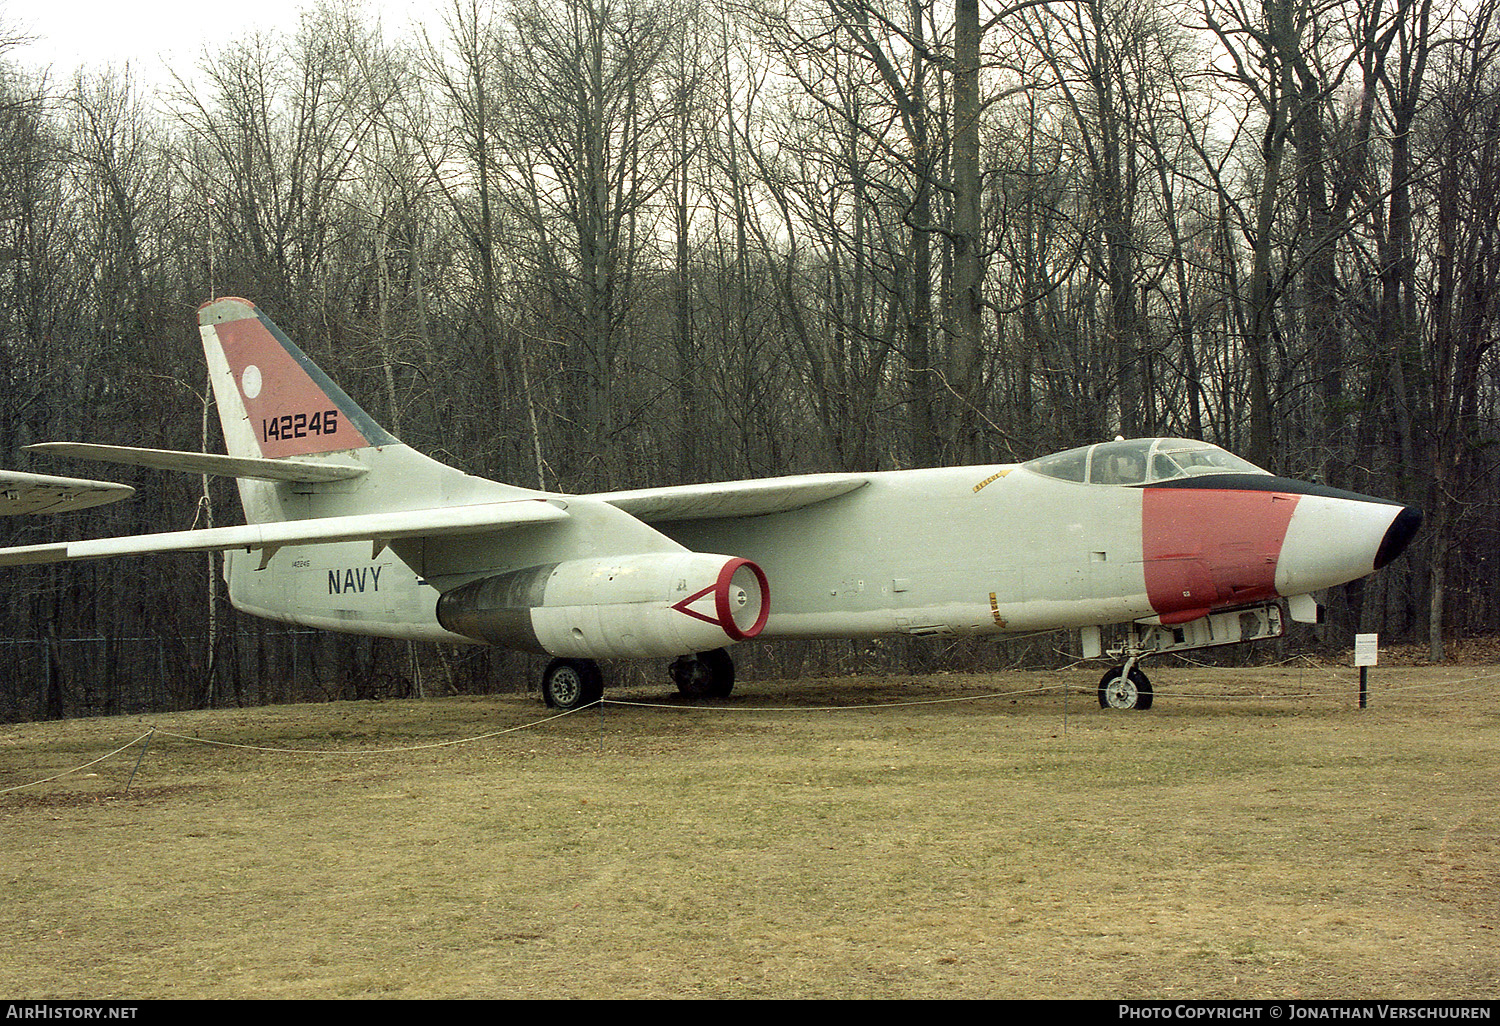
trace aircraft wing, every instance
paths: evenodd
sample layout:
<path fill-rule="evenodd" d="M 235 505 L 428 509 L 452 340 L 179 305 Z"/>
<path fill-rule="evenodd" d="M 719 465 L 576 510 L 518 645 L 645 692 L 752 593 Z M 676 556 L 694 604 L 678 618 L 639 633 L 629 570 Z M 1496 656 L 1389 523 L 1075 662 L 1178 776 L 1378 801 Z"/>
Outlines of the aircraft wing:
<path fill-rule="evenodd" d="M 0 516 L 35 513 L 56 513 L 93 507 L 125 499 L 134 493 L 133 487 L 115 483 L 0 470 Z"/>
<path fill-rule="evenodd" d="M 509 501 L 403 511 L 274 522 L 238 526 L 14 547 L 0 549 L 0 566 L 74 561 L 117 556 L 175 552 L 210 551 L 243 548 L 271 553 L 284 546 L 330 542 L 371 540 L 378 550 L 393 538 L 442 536 L 483 532 L 567 519 L 568 514 L 559 507 L 538 499 Z"/>
<path fill-rule="evenodd" d="M 358 477 L 367 473 L 366 468 L 357 465 L 287 458 L 272 459 L 69 442 L 45 442 L 26 446 L 26 450 L 50 455 L 198 474 L 304 483 L 336 481 Z"/>
<path fill-rule="evenodd" d="M 860 474 L 820 474 L 727 483 L 696 484 L 593 494 L 589 498 L 604 501 L 647 523 L 760 516 L 803 508 L 854 491 L 868 483 L 868 477 Z"/>

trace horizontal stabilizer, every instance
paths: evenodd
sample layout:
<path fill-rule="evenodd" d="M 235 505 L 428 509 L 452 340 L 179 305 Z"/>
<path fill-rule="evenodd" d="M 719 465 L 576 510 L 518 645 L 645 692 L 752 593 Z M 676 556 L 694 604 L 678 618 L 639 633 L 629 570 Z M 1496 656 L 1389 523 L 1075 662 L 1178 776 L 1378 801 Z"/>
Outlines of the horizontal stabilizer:
<path fill-rule="evenodd" d="M 27 451 L 57 456 L 119 464 L 143 466 L 155 469 L 238 478 L 250 478 L 275 481 L 310 483 L 351 479 L 368 473 L 365 468 L 354 464 L 295 459 L 272 459 L 69 442 L 46 442 L 26 446 Z"/>
<path fill-rule="evenodd" d="M 762 516 L 799 509 L 854 491 L 868 483 L 868 476 L 855 474 L 821 474 L 727 483 L 696 484 L 594 494 L 588 497 L 609 503 L 646 523 Z"/>
<path fill-rule="evenodd" d="M 130 486 L 108 482 L 41 475 L 0 470 L 0 516 L 41 513 L 57 513 L 94 507 L 128 498 L 135 490 Z"/>
<path fill-rule="evenodd" d="M 73 561 L 118 556 L 173 552 L 211 551 L 232 549 L 263 550 L 269 554 L 280 548 L 293 545 L 369 540 L 381 546 L 395 538 L 434 537 L 485 532 L 566 519 L 569 515 L 559 507 L 540 500 L 517 500 L 460 506 L 275 522 L 229 527 L 4 548 L 0 548 L 0 566 Z"/>

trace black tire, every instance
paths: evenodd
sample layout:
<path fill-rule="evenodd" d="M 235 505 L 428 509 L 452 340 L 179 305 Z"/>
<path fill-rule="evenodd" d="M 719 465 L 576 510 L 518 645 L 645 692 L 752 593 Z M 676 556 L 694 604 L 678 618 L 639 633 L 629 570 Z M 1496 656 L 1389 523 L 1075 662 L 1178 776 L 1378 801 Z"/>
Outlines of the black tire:
<path fill-rule="evenodd" d="M 558 658 L 549 663 L 543 675 L 541 687 L 544 701 L 548 707 L 564 711 L 570 711 L 591 705 L 601 700 L 603 687 L 602 676 L 597 663 L 589 659 Z"/>
<path fill-rule="evenodd" d="M 1153 691 L 1148 677 L 1137 667 L 1132 668 L 1128 678 L 1122 681 L 1122 667 L 1114 667 L 1101 678 L 1098 690 L 1098 700 L 1102 709 L 1131 709 L 1142 711 L 1150 709 L 1153 701 Z"/>
<path fill-rule="evenodd" d="M 732 658 L 725 649 L 721 648 L 691 656 L 680 657 L 672 663 L 669 672 L 680 694 L 691 699 L 712 698 L 726 698 L 731 694 L 734 683 L 734 667 Z"/>

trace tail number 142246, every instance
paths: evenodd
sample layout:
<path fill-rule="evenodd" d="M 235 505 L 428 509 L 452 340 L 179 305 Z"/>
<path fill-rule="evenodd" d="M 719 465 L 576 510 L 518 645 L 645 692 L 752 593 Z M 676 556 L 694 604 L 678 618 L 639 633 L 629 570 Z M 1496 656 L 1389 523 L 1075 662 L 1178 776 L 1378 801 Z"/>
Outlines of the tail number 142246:
<path fill-rule="evenodd" d="M 339 420 L 337 408 L 323 411 L 282 415 L 262 420 L 262 440 L 282 440 L 335 434 L 338 430 Z"/>

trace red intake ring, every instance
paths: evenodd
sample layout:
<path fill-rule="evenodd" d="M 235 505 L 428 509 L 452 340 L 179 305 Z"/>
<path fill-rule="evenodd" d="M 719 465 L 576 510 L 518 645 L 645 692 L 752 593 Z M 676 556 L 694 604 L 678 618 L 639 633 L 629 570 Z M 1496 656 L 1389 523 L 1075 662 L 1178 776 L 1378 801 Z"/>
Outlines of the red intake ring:
<path fill-rule="evenodd" d="M 738 641 L 753 638 L 761 632 L 767 621 L 770 606 L 768 581 L 764 573 L 758 565 L 748 559 L 736 558 L 728 561 L 720 571 L 715 587 L 715 609 L 719 619 L 719 624 L 732 641 Z M 747 568 L 754 576 L 759 588 L 759 613 L 753 624 L 747 628 L 742 628 L 735 618 L 735 612 L 731 605 L 730 597 L 733 578 L 743 568 Z"/>

